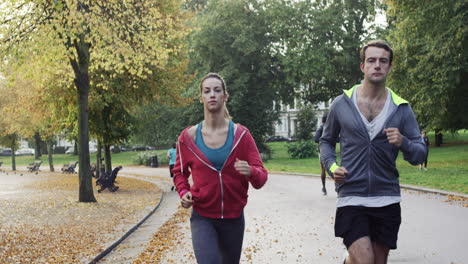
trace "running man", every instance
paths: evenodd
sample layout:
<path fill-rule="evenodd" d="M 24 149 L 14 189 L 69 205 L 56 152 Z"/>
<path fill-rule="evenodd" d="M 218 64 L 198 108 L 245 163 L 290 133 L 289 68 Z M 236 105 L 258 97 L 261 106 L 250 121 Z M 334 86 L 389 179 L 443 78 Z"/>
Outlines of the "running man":
<path fill-rule="evenodd" d="M 317 143 L 319 143 L 323 131 L 323 127 L 326 122 L 327 118 L 327 114 L 325 113 L 322 117 L 322 123 L 320 126 L 317 130 L 314 136 L 314 141 Z M 326 168 L 325 168 L 323 163 L 321 162 L 320 161 L 321 169 L 321 173 L 322 191 L 323 195 L 327 195 L 326 184 Z M 320 158 L 320 148 L 319 150 L 319 160 Z"/>
<path fill-rule="evenodd" d="M 429 139 L 427 135 L 425 130 L 423 130 L 421 134 L 422 138 L 426 148 L 426 155 L 423 164 L 420 164 L 419 170 L 424 169 L 426 172 L 427 168 L 428 156 L 429 150 L 429 146 L 430 144 Z M 424 168 L 423 166 L 424 164 Z"/>
<path fill-rule="evenodd" d="M 397 249 L 397 238 L 401 220 L 399 175 L 395 162 L 399 151 L 401 151 L 405 160 L 414 165 L 421 164 L 425 158 L 426 150 L 413 112 L 409 103 L 385 86 L 386 78 L 392 67 L 393 52 L 389 44 L 381 40 L 368 42 L 360 51 L 361 60 L 360 67 L 364 75 L 363 84 L 356 85 L 339 96 L 332 103 L 320 142 L 321 160 L 334 178 L 338 193 L 337 207 L 335 221 L 335 236 L 342 237 L 348 254 L 343 263 L 387 263 L 389 249 Z M 340 136 L 341 166 L 336 164 L 335 143 Z"/>

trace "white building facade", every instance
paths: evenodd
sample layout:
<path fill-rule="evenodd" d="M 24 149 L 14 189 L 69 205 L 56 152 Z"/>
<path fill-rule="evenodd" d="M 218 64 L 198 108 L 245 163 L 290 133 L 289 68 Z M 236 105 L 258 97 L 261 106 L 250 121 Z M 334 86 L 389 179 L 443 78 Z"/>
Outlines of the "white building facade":
<path fill-rule="evenodd" d="M 298 125 L 298 119 L 297 115 L 300 109 L 300 107 L 304 104 L 298 103 L 297 99 L 294 99 L 294 105 L 288 105 L 282 104 L 280 108 L 280 116 L 278 121 L 274 125 L 274 136 L 280 136 L 288 138 L 294 138 L 296 133 L 296 129 Z M 329 108 L 330 102 L 321 102 L 316 106 L 317 128 L 321 125 L 321 118 L 325 112 L 327 112 Z"/>

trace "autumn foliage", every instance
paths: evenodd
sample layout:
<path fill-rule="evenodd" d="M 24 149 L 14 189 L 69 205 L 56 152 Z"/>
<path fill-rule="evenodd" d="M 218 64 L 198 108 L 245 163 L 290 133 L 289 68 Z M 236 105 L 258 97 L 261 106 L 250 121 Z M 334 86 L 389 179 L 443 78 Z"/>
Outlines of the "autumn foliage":
<path fill-rule="evenodd" d="M 157 205 L 161 196 L 161 190 L 155 185 L 144 181 L 119 177 L 118 182 L 120 188 L 117 193 L 103 192 L 97 195 L 100 203 L 77 203 L 76 190 L 78 183 L 77 177 L 55 173 L 33 175 L 25 175 L 21 177 L 29 177 L 32 182 L 22 187 L 18 187 L 14 193 L 8 193 L 8 198 L 0 200 L 1 211 L 0 216 L 0 263 L 71 263 L 86 263 L 90 261 L 114 241 L 118 239 L 137 223 Z M 15 175 L 0 174 L 0 177 L 20 177 L 19 173 Z"/>

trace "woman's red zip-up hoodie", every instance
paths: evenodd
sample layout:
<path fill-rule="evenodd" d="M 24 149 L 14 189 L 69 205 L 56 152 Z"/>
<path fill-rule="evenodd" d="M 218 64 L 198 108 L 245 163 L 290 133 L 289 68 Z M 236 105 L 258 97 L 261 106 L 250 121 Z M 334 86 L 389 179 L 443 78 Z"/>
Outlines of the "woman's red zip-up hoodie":
<path fill-rule="evenodd" d="M 220 171 L 218 171 L 198 148 L 188 132 L 189 127 L 183 130 L 178 140 L 176 162 L 172 171 L 174 174 L 174 184 L 181 198 L 188 191 L 192 192 L 193 202 L 193 209 L 199 214 L 204 217 L 217 219 L 230 218 L 239 218 L 247 202 L 249 181 L 255 189 L 261 188 L 267 180 L 267 172 L 264 167 L 259 153 L 255 143 L 248 129 L 237 123 L 234 140 L 231 151 L 228 157 Z M 236 159 L 247 161 L 251 168 L 251 177 L 249 178 L 237 172 L 234 167 Z M 187 178 L 192 175 L 193 184 L 191 187 Z"/>

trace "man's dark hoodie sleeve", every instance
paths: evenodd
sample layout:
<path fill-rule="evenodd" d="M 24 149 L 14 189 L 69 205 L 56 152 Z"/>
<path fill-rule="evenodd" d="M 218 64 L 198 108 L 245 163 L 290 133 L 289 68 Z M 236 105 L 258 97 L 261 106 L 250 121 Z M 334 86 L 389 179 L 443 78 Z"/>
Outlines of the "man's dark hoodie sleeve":
<path fill-rule="evenodd" d="M 330 175 L 332 175 L 334 171 L 338 166 L 336 163 L 336 143 L 339 136 L 341 127 L 339 122 L 336 116 L 336 112 L 335 108 L 336 106 L 336 102 L 343 96 L 338 96 L 330 106 L 330 110 L 327 117 L 327 120 L 323 127 L 322 135 L 319 140 L 320 154 L 321 163 L 324 164 L 329 171 Z"/>

